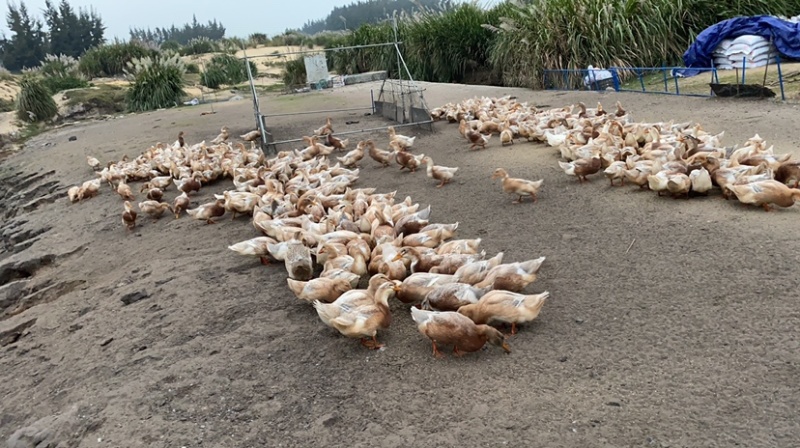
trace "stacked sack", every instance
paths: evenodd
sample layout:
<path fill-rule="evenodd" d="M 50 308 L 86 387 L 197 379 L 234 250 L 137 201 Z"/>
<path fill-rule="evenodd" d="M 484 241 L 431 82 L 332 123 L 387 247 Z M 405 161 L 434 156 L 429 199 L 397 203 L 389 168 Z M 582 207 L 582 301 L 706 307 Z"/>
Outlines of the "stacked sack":
<path fill-rule="evenodd" d="M 724 39 L 713 52 L 713 58 L 715 66 L 719 69 L 727 70 L 737 68 L 741 69 L 742 67 L 753 68 L 775 63 L 778 52 L 775 46 L 768 40 L 760 36 L 750 35 L 745 35 L 732 39 Z"/>

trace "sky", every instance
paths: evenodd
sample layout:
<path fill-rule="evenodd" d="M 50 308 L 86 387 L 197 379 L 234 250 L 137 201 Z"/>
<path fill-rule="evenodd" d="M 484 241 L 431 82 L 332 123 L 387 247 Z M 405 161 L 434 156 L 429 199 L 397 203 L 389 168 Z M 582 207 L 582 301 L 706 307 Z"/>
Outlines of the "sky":
<path fill-rule="evenodd" d="M 229 3 L 224 3 L 217 0 L 140 0 L 132 1 L 110 0 L 68 0 L 73 7 L 92 8 L 99 13 L 107 27 L 106 38 L 112 40 L 115 36 L 126 40 L 129 36 L 128 30 L 132 27 L 144 28 L 167 27 L 174 24 L 178 26 L 191 21 L 193 13 L 202 23 L 216 19 L 226 27 L 226 36 L 246 37 L 256 31 L 271 36 L 282 33 L 288 28 L 298 28 L 308 21 L 326 17 L 334 7 L 350 4 L 354 0 L 242 0 Z M 31 12 L 40 17 L 45 4 L 44 0 L 11 0 L 17 4 L 23 1 Z M 3 17 L 1 30 L 7 34 L 8 30 L 5 21 L 7 11 L 6 2 L 2 3 Z M 479 0 L 479 5 L 493 5 L 501 0 Z"/>

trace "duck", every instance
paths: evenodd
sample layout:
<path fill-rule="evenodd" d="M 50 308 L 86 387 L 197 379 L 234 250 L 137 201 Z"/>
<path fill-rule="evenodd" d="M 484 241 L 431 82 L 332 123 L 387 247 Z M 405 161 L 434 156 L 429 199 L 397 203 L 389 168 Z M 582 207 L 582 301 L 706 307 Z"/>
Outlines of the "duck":
<path fill-rule="evenodd" d="M 69 201 L 73 203 L 78 201 L 79 200 L 79 196 L 81 189 L 81 187 L 77 186 L 73 186 L 68 189 L 67 193 Z"/>
<path fill-rule="evenodd" d="M 396 254 L 392 261 L 397 261 L 405 259 L 409 261 L 409 268 L 412 274 L 418 272 L 428 272 L 442 261 L 443 257 L 438 255 L 434 248 L 418 247 L 402 247 Z"/>
<path fill-rule="evenodd" d="M 466 138 L 471 144 L 470 149 L 475 149 L 476 147 L 480 147 L 480 149 L 485 149 L 491 137 L 491 134 L 485 135 L 481 134 L 480 132 L 469 129 L 466 133 Z"/>
<path fill-rule="evenodd" d="M 326 120 L 325 124 L 313 132 L 313 135 L 317 136 L 321 136 L 331 134 L 333 133 L 332 121 L 330 117 L 327 117 Z"/>
<path fill-rule="evenodd" d="M 198 172 L 194 172 L 190 177 L 183 177 L 175 181 L 175 184 L 178 190 L 188 195 L 189 193 L 196 192 L 200 190 L 202 186 L 201 180 L 203 177 L 202 173 Z"/>
<path fill-rule="evenodd" d="M 261 136 L 261 134 L 260 130 L 255 130 L 248 132 L 239 136 L 242 140 L 246 141 L 251 142 L 258 140 Z"/>
<path fill-rule="evenodd" d="M 371 158 L 382 165 L 384 167 L 388 167 L 390 164 L 392 158 L 393 152 L 388 151 L 377 148 L 375 144 L 372 140 L 366 140 L 365 145 L 368 149 L 368 153 Z"/>
<path fill-rule="evenodd" d="M 427 156 L 423 156 L 420 162 L 427 164 L 427 177 L 440 181 L 436 188 L 442 188 L 445 184 L 450 182 L 459 168 L 457 167 L 448 167 L 435 165 L 431 157 Z"/>
<path fill-rule="evenodd" d="M 396 143 L 400 148 L 405 149 L 411 148 L 415 144 L 416 136 L 412 137 L 404 136 L 406 135 L 397 134 L 393 126 L 387 127 L 387 129 L 391 142 Z"/>
<path fill-rule="evenodd" d="M 536 259 L 520 262 L 498 265 L 490 270 L 482 281 L 473 285 L 481 289 L 488 288 L 496 290 L 505 290 L 515 292 L 519 292 L 527 286 L 536 280 L 538 271 L 547 257 L 541 257 Z"/>
<path fill-rule="evenodd" d="M 355 149 L 349 152 L 343 157 L 339 157 L 335 158 L 346 168 L 351 168 L 355 167 L 358 163 L 365 155 L 364 149 L 365 143 L 360 141 Z"/>
<path fill-rule="evenodd" d="M 162 190 L 158 188 L 152 187 L 154 188 L 147 189 L 146 192 L 146 198 L 149 200 L 159 201 L 160 202 L 163 198 L 164 194 Z"/>
<path fill-rule="evenodd" d="M 286 269 L 290 278 L 295 280 L 306 281 L 310 280 L 313 275 L 313 263 L 311 257 L 311 250 L 305 245 L 303 240 L 294 239 L 286 242 L 286 251 L 284 259 Z"/>
<path fill-rule="evenodd" d="M 613 161 L 604 171 L 604 173 L 609 180 L 612 187 L 615 186 L 615 180 L 620 179 L 620 186 L 624 186 L 625 176 L 625 171 L 627 167 L 626 162 L 622 161 Z"/>
<path fill-rule="evenodd" d="M 689 176 L 691 184 L 691 191 L 699 194 L 706 195 L 713 187 L 712 179 L 709 172 L 703 167 L 690 171 Z"/>
<path fill-rule="evenodd" d="M 146 200 L 148 201 L 139 202 L 138 206 L 141 211 L 151 217 L 155 221 L 159 219 L 163 214 L 166 210 L 171 209 L 171 205 L 167 203 L 150 200 Z"/>
<path fill-rule="evenodd" d="M 442 243 L 436 248 L 437 254 L 442 255 L 468 255 L 473 256 L 478 254 L 482 238 L 477 238 L 475 239 L 461 239 L 453 240 Z M 444 239 L 451 237 L 454 231 L 445 234 Z"/>
<path fill-rule="evenodd" d="M 402 245 L 408 247 L 420 247 L 435 248 L 441 244 L 446 238 L 442 229 L 437 229 L 429 231 L 412 234 L 404 237 L 402 241 Z"/>
<path fill-rule="evenodd" d="M 80 186 L 77 196 L 78 201 L 96 196 L 99 194 L 101 183 L 101 179 L 97 178 L 92 180 L 86 181 Z"/>
<path fill-rule="evenodd" d="M 332 133 L 328 133 L 326 139 L 327 145 L 335 149 L 340 151 L 344 151 L 349 143 L 349 139 L 341 139 L 334 137 Z"/>
<path fill-rule="evenodd" d="M 797 188 L 800 186 L 800 161 L 796 160 L 787 160 L 789 161 L 782 162 L 775 171 L 775 180 Z"/>
<path fill-rule="evenodd" d="M 187 193 L 183 192 L 183 193 L 175 198 L 172 205 L 172 210 L 175 215 L 176 219 L 180 218 L 181 212 L 188 209 L 190 205 L 190 199 Z"/>
<path fill-rule="evenodd" d="M 487 291 L 483 289 L 477 288 L 469 284 L 456 282 L 435 287 L 425 296 L 422 302 L 422 309 L 440 311 L 456 311 L 462 306 L 476 303 Z"/>
<path fill-rule="evenodd" d="M 173 178 L 170 176 L 158 176 L 151 178 L 148 182 L 144 184 L 148 189 L 153 187 L 161 189 L 162 191 L 166 191 L 169 185 L 173 183 Z"/>
<path fill-rule="evenodd" d="M 232 191 L 225 191 L 221 197 L 215 194 L 215 199 L 224 199 L 224 206 L 226 210 L 231 212 L 232 216 L 231 220 L 235 219 L 237 213 L 242 214 L 251 214 L 261 199 L 261 197 L 255 193 Z"/>
<path fill-rule="evenodd" d="M 97 158 L 90 156 L 87 155 L 87 163 L 92 170 L 95 171 L 99 171 L 101 168 L 101 163 Z"/>
<path fill-rule="evenodd" d="M 457 269 L 454 275 L 455 277 L 454 282 L 461 282 L 474 285 L 483 281 L 491 270 L 501 264 L 504 256 L 504 252 L 498 252 L 495 256 L 489 259 L 472 262 L 464 265 Z"/>
<path fill-rule="evenodd" d="M 800 200 L 800 189 L 792 188 L 782 182 L 775 180 L 764 180 L 740 185 L 733 184 L 727 186 L 733 193 L 741 203 L 761 206 L 764 210 L 768 212 L 773 210 L 773 205 L 781 207 L 790 207 L 794 205 L 795 201 Z"/>
<path fill-rule="evenodd" d="M 334 278 L 320 277 L 305 281 L 295 280 L 291 278 L 287 278 L 288 287 L 295 295 L 299 299 L 313 303 L 315 300 L 323 303 L 332 303 L 342 295 L 353 288 L 351 282 L 345 278 Z"/>
<path fill-rule="evenodd" d="M 122 178 L 119 182 L 116 191 L 123 199 L 128 200 L 134 200 L 135 198 L 133 194 L 130 186 L 126 183 L 126 179 Z"/>
<path fill-rule="evenodd" d="M 505 122 L 502 131 L 500 132 L 500 136 L 501 146 L 505 146 L 507 144 L 513 145 L 514 141 L 513 139 L 514 135 L 510 127 L 508 122 Z"/>
<path fill-rule="evenodd" d="M 423 154 L 416 156 L 404 150 L 399 150 L 395 152 L 395 160 L 400 167 L 401 171 L 407 168 L 411 173 L 415 172 L 420 166 L 425 155 Z"/>
<path fill-rule="evenodd" d="M 225 203 L 224 199 L 216 199 L 214 202 L 203 204 L 193 209 L 187 209 L 186 212 L 193 218 L 199 220 L 204 220 L 208 224 L 213 224 L 217 223 L 212 218 L 220 217 L 224 215 L 226 210 L 224 205 Z"/>
<path fill-rule="evenodd" d="M 559 165 L 564 171 L 568 175 L 576 176 L 581 183 L 588 180 L 587 176 L 597 173 L 602 167 L 602 161 L 599 152 L 597 152 L 590 158 L 583 158 L 570 162 L 564 162 L 558 161 Z"/>
<path fill-rule="evenodd" d="M 122 214 L 122 222 L 125 227 L 129 232 L 135 228 L 136 224 L 137 213 L 133 209 L 131 202 L 126 200 L 123 204 L 124 206 L 124 210 Z"/>
<path fill-rule="evenodd" d="M 486 293 L 477 303 L 465 305 L 459 308 L 457 312 L 467 317 L 477 324 L 487 324 L 495 321 L 511 325 L 511 335 L 516 334 L 516 325 L 532 321 L 537 318 L 545 302 L 549 297 L 549 292 L 545 291 L 539 294 L 526 295 L 502 290 L 495 290 Z"/>
<path fill-rule="evenodd" d="M 667 189 L 676 199 L 679 196 L 684 196 L 688 199 L 692 184 L 690 177 L 686 174 L 678 172 L 668 176 Z"/>
<path fill-rule="evenodd" d="M 395 297 L 401 302 L 405 304 L 419 304 L 423 302 L 428 294 L 436 288 L 432 286 L 427 286 L 411 283 L 401 283 L 396 292 Z"/>
<path fill-rule="evenodd" d="M 511 178 L 506 170 L 502 168 L 497 168 L 494 172 L 491 177 L 492 180 L 501 179 L 502 189 L 506 193 L 518 196 L 518 198 L 511 202 L 515 204 L 521 203 L 523 196 L 529 196 L 534 203 L 537 199 L 537 195 L 543 183 L 543 179 L 534 181 L 518 178 Z"/>
<path fill-rule="evenodd" d="M 454 281 L 455 275 L 431 273 L 426 273 L 421 272 L 412 274 L 404 279 L 402 282 L 409 285 L 413 285 L 429 287 L 438 286 L 455 282 Z"/>
<path fill-rule="evenodd" d="M 220 144 L 226 141 L 229 137 L 229 130 L 227 126 L 223 126 L 221 129 L 219 134 L 215 138 L 211 140 L 211 144 L 215 145 Z"/>
<path fill-rule="evenodd" d="M 370 349 L 376 350 L 385 346 L 378 342 L 376 337 L 378 329 L 387 329 L 391 323 L 391 316 L 388 301 L 400 286 L 394 282 L 381 283 L 367 302 L 355 303 L 348 302 L 343 295 L 330 304 L 326 304 L 318 300 L 314 301 L 313 305 L 324 324 L 339 331 L 342 335 L 351 338 L 359 338 L 362 345 Z"/>
<path fill-rule="evenodd" d="M 411 317 L 417 325 L 418 331 L 432 341 L 433 357 L 440 358 L 444 356 L 439 350 L 437 344 L 454 346 L 453 351 L 456 356 L 461 356 L 462 352 L 476 352 L 485 346 L 487 342 L 502 349 L 507 353 L 511 352 L 510 347 L 506 341 L 504 335 L 498 330 L 488 325 L 483 324 L 479 325 L 474 323 L 471 319 L 457 312 L 447 311 L 443 312 L 422 310 L 411 306 Z"/>
<path fill-rule="evenodd" d="M 270 254 L 269 249 L 269 245 L 279 243 L 272 238 L 263 236 L 250 239 L 228 246 L 228 249 L 243 255 L 250 256 L 256 256 L 260 258 L 261 264 L 266 265 L 270 264 L 270 260 L 266 256 Z"/>

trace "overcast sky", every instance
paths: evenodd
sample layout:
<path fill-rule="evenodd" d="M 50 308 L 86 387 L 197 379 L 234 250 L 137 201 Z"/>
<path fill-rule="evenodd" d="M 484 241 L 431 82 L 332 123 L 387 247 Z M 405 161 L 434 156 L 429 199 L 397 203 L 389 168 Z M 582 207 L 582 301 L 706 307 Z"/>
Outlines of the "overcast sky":
<path fill-rule="evenodd" d="M 107 27 L 106 36 L 110 40 L 115 36 L 125 39 L 129 37 L 129 27 L 168 27 L 173 23 L 178 26 L 190 21 L 194 13 L 200 22 L 206 22 L 215 18 L 226 27 L 226 36 L 234 36 L 245 37 L 254 32 L 266 33 L 271 36 L 282 32 L 288 28 L 300 28 L 308 19 L 318 19 L 326 17 L 334 7 L 349 4 L 354 0 L 249 0 L 222 2 L 215 0 L 139 0 L 133 1 L 111 0 L 70 0 L 70 4 L 76 7 L 92 7 L 99 13 Z M 40 17 L 45 4 L 45 0 L 23 0 L 29 10 Z M 1 0 L 3 9 L 2 32 L 9 33 L 5 21 L 7 10 L 6 2 Z M 497 3 L 501 0 L 479 0 L 480 5 L 489 5 Z M 18 5 L 21 0 L 14 0 Z"/>

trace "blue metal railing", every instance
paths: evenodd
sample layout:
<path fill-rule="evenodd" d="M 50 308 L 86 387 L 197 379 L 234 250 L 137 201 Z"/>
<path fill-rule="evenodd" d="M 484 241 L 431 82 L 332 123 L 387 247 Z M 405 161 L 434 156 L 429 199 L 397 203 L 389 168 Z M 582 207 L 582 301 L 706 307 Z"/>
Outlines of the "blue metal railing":
<path fill-rule="evenodd" d="M 666 94 L 703 97 L 714 96 L 713 90 L 709 89 L 709 94 L 702 94 L 685 91 L 681 93 L 680 79 L 685 79 L 680 73 L 687 68 L 681 67 L 661 66 L 663 67 L 633 67 L 629 68 L 613 67 L 605 69 L 554 69 L 544 70 L 543 79 L 543 85 L 546 90 L 592 90 L 596 91 L 612 89 L 618 92 L 632 92 L 656 94 Z M 640 89 L 626 88 L 621 82 L 622 74 L 632 76 L 639 81 Z M 785 102 L 785 97 L 780 57 L 778 55 L 776 62 L 779 83 L 781 91 L 781 97 Z M 710 73 L 710 82 L 719 84 L 718 72 L 716 67 L 698 69 Z M 652 89 L 653 75 L 656 75 L 661 72 L 661 82 L 663 89 Z M 744 84 L 746 69 L 743 65 L 741 82 Z M 696 76 L 704 76 L 703 73 Z"/>

